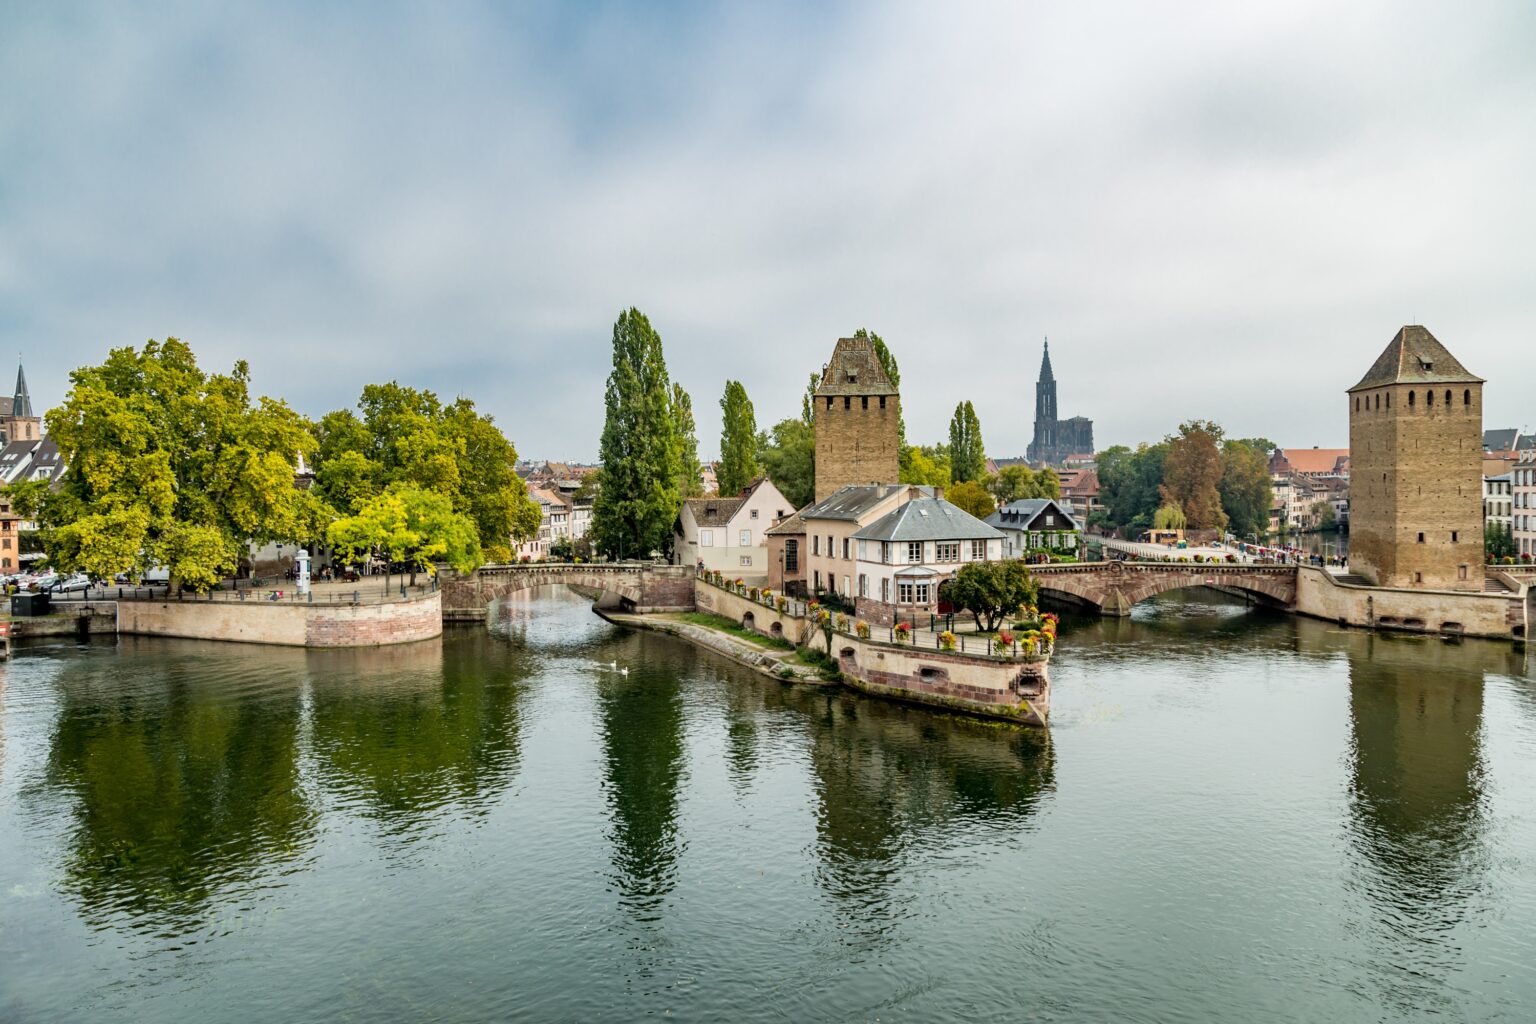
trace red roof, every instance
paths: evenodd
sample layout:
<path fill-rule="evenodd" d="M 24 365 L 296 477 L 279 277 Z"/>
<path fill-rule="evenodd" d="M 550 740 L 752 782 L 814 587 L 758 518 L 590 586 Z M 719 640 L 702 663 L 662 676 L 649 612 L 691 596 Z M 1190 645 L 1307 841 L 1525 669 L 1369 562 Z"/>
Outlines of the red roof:
<path fill-rule="evenodd" d="M 1348 448 L 1333 449 L 1309 448 L 1279 449 L 1277 453 L 1289 464 L 1291 472 L 1309 475 L 1319 475 L 1332 474 L 1339 471 L 1343 459 L 1343 469 L 1347 470 L 1347 463 L 1350 452 Z"/>

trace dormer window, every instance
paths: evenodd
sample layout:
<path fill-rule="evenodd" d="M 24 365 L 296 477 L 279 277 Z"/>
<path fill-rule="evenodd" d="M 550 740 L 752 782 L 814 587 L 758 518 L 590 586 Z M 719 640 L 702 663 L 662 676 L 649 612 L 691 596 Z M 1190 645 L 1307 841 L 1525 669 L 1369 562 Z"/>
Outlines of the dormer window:
<path fill-rule="evenodd" d="M 1433 367 L 1432 361 L 1420 358 L 1419 362 L 1421 370 L 1427 372 L 1432 371 Z"/>
<path fill-rule="evenodd" d="M 851 384 L 856 383 L 857 379 L 856 373 L 851 372 L 847 374 L 847 383 Z"/>

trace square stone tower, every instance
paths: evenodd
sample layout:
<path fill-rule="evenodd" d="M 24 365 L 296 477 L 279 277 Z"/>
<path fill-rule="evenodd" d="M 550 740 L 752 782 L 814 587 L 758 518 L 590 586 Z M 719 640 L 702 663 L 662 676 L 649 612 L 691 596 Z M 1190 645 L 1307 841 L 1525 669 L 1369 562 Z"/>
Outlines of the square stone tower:
<path fill-rule="evenodd" d="M 884 370 L 869 338 L 842 338 L 837 341 L 831 360 L 825 367 L 813 398 L 816 447 L 815 496 L 818 502 L 844 486 L 899 482 L 899 395 Z"/>
<path fill-rule="evenodd" d="M 1348 391 L 1350 432 L 1350 568 L 1380 587 L 1480 591 L 1484 588 L 1481 446 L 1482 438 L 1482 379 L 1471 374 L 1422 326 L 1403 326 L 1361 381 Z"/>

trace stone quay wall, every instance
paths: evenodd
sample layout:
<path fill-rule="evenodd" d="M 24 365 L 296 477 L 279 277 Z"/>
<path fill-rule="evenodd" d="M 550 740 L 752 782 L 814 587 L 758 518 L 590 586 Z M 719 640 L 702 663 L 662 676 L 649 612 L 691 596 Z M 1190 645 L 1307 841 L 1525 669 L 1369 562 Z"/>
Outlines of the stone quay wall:
<path fill-rule="evenodd" d="M 806 644 L 810 630 L 807 618 L 802 614 L 793 614 L 805 607 L 801 602 L 793 601 L 785 612 L 717 586 L 702 579 L 695 579 L 693 600 L 698 610 L 711 612 L 732 620 L 765 635 L 781 637 L 799 645 Z"/>
<path fill-rule="evenodd" d="M 870 693 L 1018 721 L 1028 724 L 1045 725 L 1049 710 L 1048 657 L 1022 661 L 969 655 L 863 638 L 843 633 L 833 633 L 832 652 L 851 687 Z"/>
<path fill-rule="evenodd" d="M 118 633 L 317 648 L 362 647 L 409 643 L 442 635 L 442 608 L 440 591 L 406 599 L 369 604 L 318 604 L 258 601 L 130 600 L 116 602 Z"/>
<path fill-rule="evenodd" d="M 1370 587 L 1344 583 L 1316 566 L 1298 568 L 1297 612 L 1351 626 L 1508 639 L 1524 639 L 1530 635 L 1529 611 L 1528 587 L 1517 593 L 1483 593 Z"/>
<path fill-rule="evenodd" d="M 609 595 L 627 611 L 639 613 L 693 610 L 694 567 L 644 563 L 538 563 L 483 566 L 469 574 L 460 574 L 447 567 L 439 569 L 445 621 L 482 622 L 490 604 L 513 593 L 544 586 L 568 585 L 584 593 L 600 592 Z"/>

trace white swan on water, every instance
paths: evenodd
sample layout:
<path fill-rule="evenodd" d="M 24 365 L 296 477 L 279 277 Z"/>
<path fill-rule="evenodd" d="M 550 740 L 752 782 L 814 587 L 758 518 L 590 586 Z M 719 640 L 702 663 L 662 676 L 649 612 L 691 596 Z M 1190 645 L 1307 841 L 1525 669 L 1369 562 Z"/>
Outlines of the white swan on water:
<path fill-rule="evenodd" d="M 623 668 L 619 669 L 620 674 L 623 676 L 627 676 L 629 674 L 629 670 L 628 666 Z"/>

